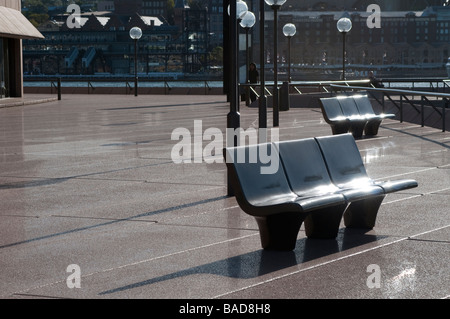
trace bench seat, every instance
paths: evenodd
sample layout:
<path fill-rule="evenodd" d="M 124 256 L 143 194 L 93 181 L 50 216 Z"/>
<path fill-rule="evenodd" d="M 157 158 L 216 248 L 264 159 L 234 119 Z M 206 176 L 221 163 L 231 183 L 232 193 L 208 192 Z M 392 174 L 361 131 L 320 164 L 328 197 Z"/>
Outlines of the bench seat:
<path fill-rule="evenodd" d="M 383 120 L 389 118 L 394 118 L 395 114 L 376 114 L 373 109 L 372 105 L 367 95 L 340 96 L 320 99 L 321 109 L 325 120 L 331 127 L 333 135 L 347 133 L 351 132 L 355 139 L 361 138 L 364 133 L 367 136 L 373 136 L 378 135 L 379 128 Z"/>
<path fill-rule="evenodd" d="M 383 113 L 379 114 L 375 114 L 371 103 L 367 95 L 355 95 L 352 97 L 356 104 L 359 112 L 362 116 L 366 117 L 368 121 L 365 128 L 365 135 L 369 135 L 374 136 L 378 135 L 379 126 L 384 119 L 390 119 L 395 118 L 395 114 L 389 114 Z"/>
<path fill-rule="evenodd" d="M 361 115 L 353 98 L 348 96 L 343 96 L 341 97 L 336 97 L 333 99 L 337 99 L 340 106 L 343 114 L 350 122 L 349 132 L 356 138 L 361 138 L 363 134 L 365 128 L 368 122 L 366 116 Z"/>
<path fill-rule="evenodd" d="M 332 130 L 333 135 L 347 133 L 349 132 L 350 125 L 350 121 L 343 113 L 338 100 L 335 98 L 322 98 L 319 99 L 323 115 L 325 120 L 330 126 Z"/>
<path fill-rule="evenodd" d="M 359 150 L 353 137 L 349 134 L 343 134 L 334 136 L 318 137 L 316 140 L 321 150 L 325 160 L 331 179 L 336 186 L 342 189 L 350 202 L 349 206 L 344 214 L 345 227 L 374 228 L 376 217 L 379 208 L 385 196 L 390 193 L 417 187 L 418 183 L 414 180 L 409 179 L 405 179 L 390 181 L 380 181 L 376 182 L 367 175 Z M 357 195 L 353 198 L 348 195 L 353 193 Z M 365 196 L 371 192 L 372 196 Z"/>

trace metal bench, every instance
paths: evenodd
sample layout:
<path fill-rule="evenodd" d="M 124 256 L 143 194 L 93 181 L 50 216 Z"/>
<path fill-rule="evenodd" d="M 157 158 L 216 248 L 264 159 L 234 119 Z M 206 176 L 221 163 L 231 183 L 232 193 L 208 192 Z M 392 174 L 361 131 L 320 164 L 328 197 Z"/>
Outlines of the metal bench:
<path fill-rule="evenodd" d="M 224 152 L 230 175 L 230 182 L 239 205 L 244 212 L 255 217 L 258 224 L 263 248 L 270 250 L 291 250 L 295 248 L 298 233 L 304 221 L 307 238 L 331 239 L 336 238 L 343 215 L 345 227 L 373 228 L 379 208 L 386 194 L 419 186 L 415 180 L 402 180 L 383 182 L 376 182 L 368 177 L 355 141 L 350 133 L 332 136 L 238 147 L 226 148 Z M 280 158 L 278 169 L 271 174 L 261 174 L 261 169 L 268 164 L 260 159 L 262 154 L 267 154 L 270 148 L 271 158 Z"/>
<path fill-rule="evenodd" d="M 362 136 L 368 120 L 365 116 L 361 115 L 354 100 L 351 96 L 340 96 L 334 98 L 338 100 L 338 101 L 345 117 L 349 120 L 350 124 L 349 131 L 355 138 L 361 138 Z"/>
<path fill-rule="evenodd" d="M 417 187 L 418 183 L 414 180 L 408 179 L 380 182 L 376 182 L 367 175 L 359 150 L 353 137 L 349 134 L 338 135 L 325 137 L 318 137 L 316 140 L 321 150 L 329 172 L 332 182 L 341 189 L 349 204 L 344 214 L 344 222 L 346 227 L 365 228 L 370 229 L 374 227 L 379 208 L 383 200 L 387 194 L 403 190 Z"/>
<path fill-rule="evenodd" d="M 256 219 L 260 232 L 262 247 L 268 250 L 291 250 L 295 248 L 297 238 L 301 225 L 305 220 L 305 228 L 308 238 L 335 238 L 340 224 L 333 222 L 341 219 L 346 206 L 344 195 L 339 194 L 315 192 L 312 190 L 299 194 L 294 193 L 289 184 L 283 165 L 279 162 L 278 169 L 272 174 L 261 174 L 261 168 L 267 165 L 261 161 L 261 154 L 267 154 L 267 149 L 271 149 L 271 157 L 275 156 L 280 157 L 275 144 L 259 144 L 258 145 L 235 147 L 225 149 L 226 162 L 230 177 L 230 183 L 238 203 L 242 210 Z M 330 227 L 330 220 L 334 223 Z"/>
<path fill-rule="evenodd" d="M 330 126 L 332 130 L 332 134 L 336 135 L 339 134 L 348 133 L 350 126 L 350 122 L 348 118 L 344 115 L 340 106 L 338 99 L 333 97 L 334 98 L 323 98 L 319 99 L 323 116 L 325 120 Z"/>
<path fill-rule="evenodd" d="M 365 135 L 374 136 L 378 135 L 379 126 L 384 119 L 389 118 L 394 118 L 396 114 L 387 114 L 383 113 L 379 114 L 375 114 L 374 110 L 370 101 L 367 95 L 354 95 L 352 97 L 355 102 L 357 107 L 360 114 L 365 117 L 368 121 L 365 127 Z"/>
<path fill-rule="evenodd" d="M 368 136 L 374 136 L 378 134 L 379 127 L 382 121 L 387 118 L 392 118 L 396 116 L 393 114 L 376 114 L 367 95 L 357 95 L 353 96 L 342 96 L 327 98 L 320 98 L 320 104 L 325 121 L 331 126 L 334 135 L 346 133 L 350 132 L 357 139 L 362 137 L 363 133 Z"/>

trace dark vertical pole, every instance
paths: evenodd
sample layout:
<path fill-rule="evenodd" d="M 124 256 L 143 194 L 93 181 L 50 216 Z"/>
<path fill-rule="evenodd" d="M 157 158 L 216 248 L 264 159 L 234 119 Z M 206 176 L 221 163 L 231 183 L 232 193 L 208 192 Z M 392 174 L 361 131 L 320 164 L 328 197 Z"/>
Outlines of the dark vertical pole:
<path fill-rule="evenodd" d="M 279 6 L 273 6 L 274 16 L 274 28 L 273 32 L 274 38 L 274 81 L 273 104 L 273 126 L 278 128 L 279 124 L 279 120 L 278 85 L 278 47 L 278 28 L 277 13 Z"/>
<path fill-rule="evenodd" d="M 138 80 L 137 73 L 138 69 L 137 64 L 138 64 L 137 57 L 137 48 L 138 50 L 137 41 L 139 40 L 135 39 L 134 41 L 135 51 L 135 67 L 134 65 L 135 73 L 134 85 L 135 87 L 135 95 L 137 98 L 138 94 Z"/>
<path fill-rule="evenodd" d="M 235 0 L 230 0 L 230 7 L 229 26 L 230 34 L 230 102 L 230 111 L 227 116 L 227 129 L 231 129 L 236 133 L 236 129 L 240 127 L 240 115 L 238 111 L 239 98 L 238 89 L 238 71 L 237 67 L 238 55 L 237 22 L 237 6 Z M 227 141 L 227 147 L 238 146 L 238 138 L 237 134 L 234 134 L 233 141 Z M 228 196 L 233 196 L 234 192 L 231 186 L 229 172 L 228 174 Z"/>
<path fill-rule="evenodd" d="M 346 62 L 345 64 L 346 56 L 346 32 L 342 32 L 343 36 L 343 69 L 342 80 L 346 80 Z"/>
<path fill-rule="evenodd" d="M 288 82 L 291 83 L 291 36 L 289 36 L 288 39 Z"/>
<path fill-rule="evenodd" d="M 230 19 L 227 12 L 228 10 L 228 5 L 230 4 L 230 0 L 223 0 L 223 23 L 224 27 L 223 36 L 223 50 L 224 54 L 223 59 L 223 92 L 227 97 L 227 101 L 230 102 L 230 42 L 230 34 L 229 25 Z"/>
<path fill-rule="evenodd" d="M 249 41 L 249 28 L 245 28 L 246 34 L 246 84 L 248 85 L 249 83 Z M 248 106 L 250 103 L 250 88 L 249 86 L 246 86 L 246 105 Z"/>
<path fill-rule="evenodd" d="M 403 123 L 403 95 L 400 95 L 400 123 Z"/>
<path fill-rule="evenodd" d="M 57 82 L 58 99 L 59 100 L 61 100 L 61 77 L 58 77 Z"/>
<path fill-rule="evenodd" d="M 446 109 L 448 108 L 449 104 L 449 99 L 445 98 L 445 105 L 443 105 L 442 117 L 443 123 L 443 131 L 445 134 L 446 130 Z"/>
<path fill-rule="evenodd" d="M 424 96 L 421 96 L 421 127 L 424 127 L 425 126 L 424 121 L 425 123 L 424 107 Z"/>
<path fill-rule="evenodd" d="M 267 108 L 265 92 L 265 41 L 264 37 L 265 29 L 265 0 L 260 0 L 259 5 L 259 14 L 260 24 L 259 28 L 260 36 L 260 71 L 259 69 L 260 77 L 260 87 L 259 110 L 259 125 L 260 133 L 263 131 L 260 129 L 267 130 Z M 259 142 L 263 143 L 267 141 L 267 136 L 261 136 L 261 133 Z"/>

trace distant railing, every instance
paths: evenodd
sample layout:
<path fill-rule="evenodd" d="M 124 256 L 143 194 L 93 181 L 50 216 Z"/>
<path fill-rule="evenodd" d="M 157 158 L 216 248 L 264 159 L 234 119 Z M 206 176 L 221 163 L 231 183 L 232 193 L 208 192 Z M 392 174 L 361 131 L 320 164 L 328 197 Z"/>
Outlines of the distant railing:
<path fill-rule="evenodd" d="M 450 87 L 450 83 L 447 79 L 439 77 L 439 78 L 391 78 L 381 79 L 386 88 L 395 88 L 395 85 L 400 86 L 399 84 L 403 84 L 401 88 L 405 88 L 409 84 L 408 89 L 415 90 L 416 88 L 425 89 L 429 89 L 433 92 L 437 92 L 441 91 L 441 93 L 445 93 L 448 88 Z"/>
<path fill-rule="evenodd" d="M 363 80 L 353 80 L 331 81 L 298 81 L 289 83 L 289 91 L 294 92 L 298 94 L 303 94 L 306 92 L 319 92 L 328 93 L 330 92 L 329 87 L 333 84 L 350 86 L 353 85 L 360 85 L 370 87 L 370 80 L 365 79 Z M 239 84 L 239 86 L 245 89 L 250 88 L 258 99 L 261 95 L 261 83 L 253 84 L 247 83 L 245 84 Z M 264 87 L 266 96 L 273 96 L 274 84 L 273 82 L 266 82 Z M 277 87 L 279 88 L 284 83 L 278 83 Z M 256 89 L 259 88 L 259 90 Z"/>
<path fill-rule="evenodd" d="M 64 91 L 83 93 L 86 92 L 83 88 L 87 88 L 87 94 L 101 94 L 110 91 L 111 88 L 119 88 L 114 92 L 120 92 L 122 88 L 124 93 L 127 95 L 132 93 L 134 89 L 134 80 L 126 77 L 114 78 L 109 79 L 97 78 L 90 79 L 86 78 L 65 77 L 61 78 L 54 78 L 47 77 L 43 79 L 26 79 L 24 82 L 24 88 L 33 91 L 33 88 L 38 88 L 40 92 L 44 92 L 47 87 L 52 95 L 56 89 L 60 94 L 62 87 Z M 165 79 L 153 80 L 145 78 L 138 81 L 138 86 L 141 90 L 142 94 L 163 94 L 167 95 L 172 94 L 199 94 L 203 95 L 216 94 L 223 94 L 223 81 L 209 80 L 183 80 Z M 58 90 L 57 81 L 60 81 L 59 91 Z M 66 90 L 69 88 L 73 90 Z"/>
<path fill-rule="evenodd" d="M 403 110 L 404 102 L 408 103 L 417 113 L 421 115 L 421 126 L 425 127 L 425 115 L 424 108 L 426 105 L 431 107 L 437 114 L 439 114 L 442 120 L 442 131 L 446 133 L 446 111 L 449 107 L 450 103 L 450 94 L 442 93 L 429 92 L 409 90 L 392 89 L 384 88 L 363 87 L 353 86 L 347 86 L 332 84 L 330 86 L 334 92 L 343 91 L 363 91 L 368 92 L 382 107 L 384 113 L 385 109 L 385 99 L 386 97 L 393 105 L 399 109 L 400 113 L 400 122 L 403 122 Z M 407 96 L 416 97 L 420 97 L 420 103 L 416 103 Z M 441 101 L 441 106 L 436 106 L 435 102 L 431 101 L 434 97 L 437 101 Z M 395 100 L 395 97 L 400 97 L 399 101 Z"/>

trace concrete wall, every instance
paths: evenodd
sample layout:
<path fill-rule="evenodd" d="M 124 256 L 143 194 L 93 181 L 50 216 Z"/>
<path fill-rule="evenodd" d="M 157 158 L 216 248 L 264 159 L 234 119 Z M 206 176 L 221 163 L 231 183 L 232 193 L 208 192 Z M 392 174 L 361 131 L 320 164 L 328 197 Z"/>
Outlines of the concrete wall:
<path fill-rule="evenodd" d="M 19 0 L 0 0 L 0 6 L 2 6 L 15 9 L 20 11 L 21 9 L 21 1 Z"/>
<path fill-rule="evenodd" d="M 23 74 L 22 51 L 22 41 L 18 39 L 9 39 L 10 59 L 11 84 L 10 90 L 11 92 L 11 97 L 23 97 Z M 16 10 L 21 11 L 21 0 L 0 0 L 0 6 L 11 8 Z"/>

